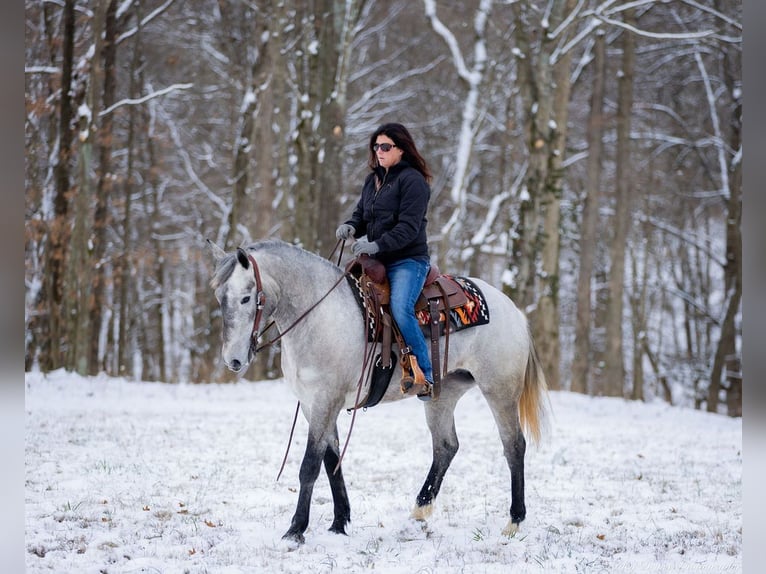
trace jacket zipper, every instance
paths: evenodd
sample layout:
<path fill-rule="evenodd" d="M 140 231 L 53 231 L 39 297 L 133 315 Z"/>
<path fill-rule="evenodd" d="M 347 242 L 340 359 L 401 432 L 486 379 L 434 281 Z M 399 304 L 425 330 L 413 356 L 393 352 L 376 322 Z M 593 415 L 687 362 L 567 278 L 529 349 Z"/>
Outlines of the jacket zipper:
<path fill-rule="evenodd" d="M 388 170 L 385 171 L 384 177 L 379 188 L 376 189 L 373 196 L 372 207 L 372 216 L 375 217 L 375 204 L 379 195 L 380 191 L 382 190 L 385 185 L 388 175 Z"/>

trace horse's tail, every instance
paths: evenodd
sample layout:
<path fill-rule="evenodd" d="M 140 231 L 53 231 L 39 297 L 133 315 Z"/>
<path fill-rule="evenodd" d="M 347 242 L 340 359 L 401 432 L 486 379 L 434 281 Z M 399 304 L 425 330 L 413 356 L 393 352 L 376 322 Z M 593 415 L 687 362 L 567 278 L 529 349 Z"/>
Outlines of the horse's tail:
<path fill-rule="evenodd" d="M 547 385 L 544 373 L 539 359 L 531 332 L 528 330 L 529 342 L 529 351 L 522 393 L 519 400 L 519 413 L 521 422 L 527 433 L 536 444 L 540 441 L 542 420 L 545 413 L 545 402 L 547 395 Z"/>

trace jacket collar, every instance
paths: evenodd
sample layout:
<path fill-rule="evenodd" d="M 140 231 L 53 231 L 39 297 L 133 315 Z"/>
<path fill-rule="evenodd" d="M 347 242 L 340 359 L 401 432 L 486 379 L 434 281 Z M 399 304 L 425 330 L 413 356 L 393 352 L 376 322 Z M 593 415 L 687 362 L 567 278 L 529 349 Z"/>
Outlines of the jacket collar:
<path fill-rule="evenodd" d="M 389 176 L 394 176 L 411 165 L 405 160 L 403 159 L 389 169 Z M 384 181 L 383 180 L 386 174 L 386 170 L 381 166 L 377 166 L 374 170 L 374 172 L 380 181 Z"/>

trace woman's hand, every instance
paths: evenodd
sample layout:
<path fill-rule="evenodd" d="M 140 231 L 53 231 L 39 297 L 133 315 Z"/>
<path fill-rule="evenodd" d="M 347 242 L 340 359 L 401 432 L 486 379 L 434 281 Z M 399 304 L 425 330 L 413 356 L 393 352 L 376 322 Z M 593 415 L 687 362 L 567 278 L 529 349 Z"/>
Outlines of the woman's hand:
<path fill-rule="evenodd" d="M 380 248 L 376 242 L 370 242 L 366 240 L 359 240 L 352 246 L 352 251 L 355 256 L 359 256 L 363 254 L 373 255 L 379 252 Z"/>
<path fill-rule="evenodd" d="M 347 240 L 355 234 L 355 229 L 352 225 L 344 223 L 339 226 L 336 231 L 336 238 L 340 240 Z"/>

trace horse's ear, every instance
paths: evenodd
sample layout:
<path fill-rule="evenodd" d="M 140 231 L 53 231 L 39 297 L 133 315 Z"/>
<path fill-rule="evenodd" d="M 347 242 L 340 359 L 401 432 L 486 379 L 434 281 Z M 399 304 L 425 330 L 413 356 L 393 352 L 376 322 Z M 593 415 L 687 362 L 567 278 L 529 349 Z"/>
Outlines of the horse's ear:
<path fill-rule="evenodd" d="M 245 269 L 249 268 L 250 264 L 247 253 L 245 250 L 238 246 L 237 251 L 237 258 L 239 262 Z"/>
<path fill-rule="evenodd" d="M 216 262 L 217 262 L 221 259 L 226 255 L 225 251 L 208 238 L 206 241 L 208 247 L 213 255 Z"/>

